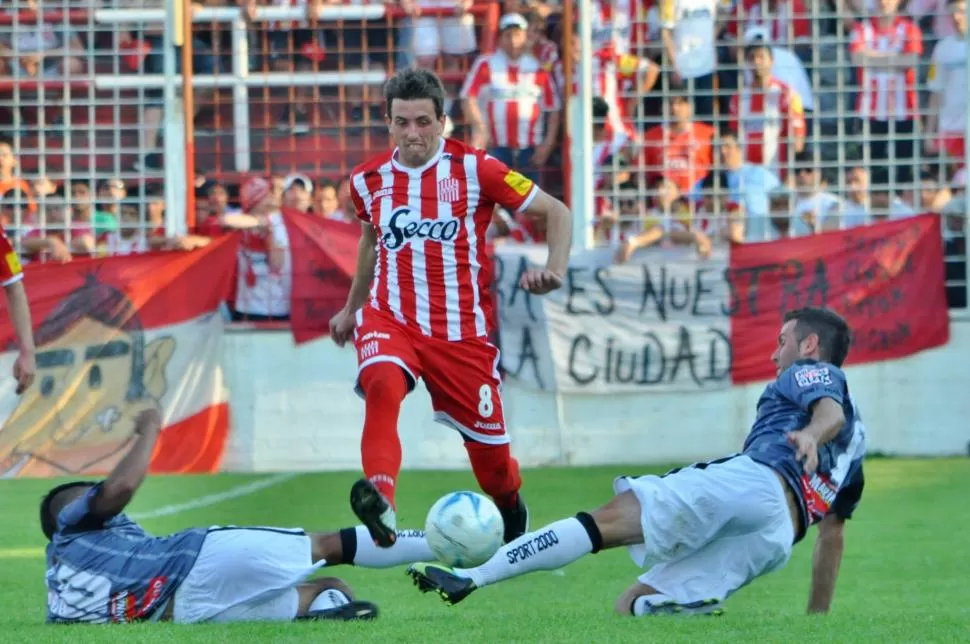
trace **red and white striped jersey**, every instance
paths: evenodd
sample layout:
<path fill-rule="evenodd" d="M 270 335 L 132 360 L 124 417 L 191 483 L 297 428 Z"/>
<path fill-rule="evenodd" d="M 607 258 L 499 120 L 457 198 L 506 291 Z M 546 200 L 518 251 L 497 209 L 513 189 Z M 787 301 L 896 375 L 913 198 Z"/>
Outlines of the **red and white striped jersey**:
<path fill-rule="evenodd" d="M 787 161 L 787 143 L 797 137 L 804 137 L 806 130 L 803 107 L 799 95 L 783 82 L 771 77 L 765 89 L 747 86 L 732 98 L 730 106 L 730 126 L 740 133 L 740 140 L 745 150 L 746 161 L 763 166 L 777 172 L 781 170 Z"/>
<path fill-rule="evenodd" d="M 531 50 L 532 56 L 536 58 L 544 70 L 551 75 L 556 94 L 562 101 L 563 95 L 562 96 L 563 86 L 561 77 L 561 59 L 558 45 L 549 39 L 544 37 L 539 37 L 534 43 Z"/>
<path fill-rule="evenodd" d="M 789 47 L 796 43 L 810 40 L 812 35 L 811 16 L 805 0 L 783 0 L 777 3 L 774 9 L 760 0 L 743 0 L 736 3 L 734 16 L 727 21 L 727 32 L 739 39 L 743 38 L 746 29 L 756 26 L 764 27 L 770 30 L 771 43 L 779 47 Z"/>
<path fill-rule="evenodd" d="M 535 147 L 543 141 L 543 112 L 560 110 L 560 103 L 551 72 L 544 68 L 534 56 L 527 54 L 513 61 L 502 50 L 481 56 L 475 62 L 461 90 L 461 99 L 485 100 L 491 145 L 519 150 Z"/>
<path fill-rule="evenodd" d="M 420 168 L 410 168 L 399 163 L 396 148 L 356 167 L 350 178 L 351 194 L 359 219 L 372 225 L 377 235 L 377 259 L 369 306 L 391 314 L 399 321 L 427 336 L 454 341 L 488 336 L 493 320 L 490 290 L 493 269 L 486 253 L 486 235 L 496 203 L 515 213 L 527 209 L 540 190 L 533 182 L 482 151 L 446 138 L 433 158 Z"/>
<path fill-rule="evenodd" d="M 592 95 L 602 97 L 609 104 L 608 127 L 610 131 L 625 131 L 629 136 L 634 136 L 634 129 L 630 121 L 632 115 L 627 95 L 635 95 L 642 79 L 651 66 L 647 59 L 629 55 L 618 56 L 604 52 L 600 52 L 591 57 L 593 80 Z M 572 95 L 578 94 L 579 88 L 580 69 L 578 61 L 575 66 L 572 81 Z"/>
<path fill-rule="evenodd" d="M 860 117 L 882 121 L 915 119 L 917 115 L 918 101 L 916 90 L 916 71 L 915 66 L 902 71 L 868 69 L 860 65 L 857 72 L 858 83 L 861 89 L 857 101 L 857 112 Z M 852 54 L 868 50 L 885 53 L 922 55 L 923 51 L 922 35 L 920 29 L 909 19 L 897 16 L 888 27 L 882 28 L 877 18 L 858 22 L 855 26 L 849 48 Z"/>

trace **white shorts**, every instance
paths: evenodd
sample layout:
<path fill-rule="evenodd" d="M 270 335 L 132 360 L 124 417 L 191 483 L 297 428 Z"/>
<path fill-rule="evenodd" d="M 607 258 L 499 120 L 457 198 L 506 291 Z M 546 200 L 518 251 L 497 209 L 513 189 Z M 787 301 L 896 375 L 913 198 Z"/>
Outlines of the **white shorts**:
<path fill-rule="evenodd" d="M 323 565 L 324 561 L 312 563 L 311 539 L 300 529 L 216 527 L 210 528 L 195 564 L 175 593 L 174 622 L 181 623 L 292 620 L 297 614 L 299 599 L 296 587 Z"/>
<path fill-rule="evenodd" d="M 468 13 L 460 17 L 445 17 L 441 18 L 431 17 L 419 18 L 415 20 L 413 30 L 412 39 L 415 57 L 423 58 L 435 57 L 443 52 L 450 55 L 464 55 L 476 51 L 477 47 L 474 23 L 474 17 Z"/>
<path fill-rule="evenodd" d="M 794 537 L 791 517 L 784 488 L 773 470 L 742 454 L 710 463 L 693 465 L 663 476 L 621 477 L 614 481 L 615 494 L 631 490 L 640 502 L 644 544 L 630 547 L 630 554 L 638 565 L 649 570 L 638 579 L 681 605 L 704 601 L 721 601 L 754 579 L 784 566 L 791 554 Z"/>

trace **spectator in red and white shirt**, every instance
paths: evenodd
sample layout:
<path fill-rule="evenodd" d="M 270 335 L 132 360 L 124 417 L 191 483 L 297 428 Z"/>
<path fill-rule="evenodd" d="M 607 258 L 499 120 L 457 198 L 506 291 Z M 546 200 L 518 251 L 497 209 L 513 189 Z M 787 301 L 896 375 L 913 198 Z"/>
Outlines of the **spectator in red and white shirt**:
<path fill-rule="evenodd" d="M 879 0 L 878 16 L 856 23 L 849 46 L 853 62 L 856 66 L 860 90 L 856 107 L 858 115 L 869 127 L 868 135 L 870 155 L 877 167 L 890 158 L 889 144 L 893 141 L 896 180 L 903 183 L 911 182 L 913 175 L 912 163 L 918 103 L 916 87 L 916 66 L 923 51 L 922 34 L 914 22 L 898 14 L 900 0 Z M 891 168 L 881 167 L 874 175 L 874 183 L 885 183 Z"/>
<path fill-rule="evenodd" d="M 789 151 L 792 155 L 804 150 L 806 130 L 803 108 L 799 94 L 771 74 L 773 62 L 771 47 L 767 41 L 760 37 L 753 40 L 746 50 L 747 59 L 752 68 L 751 82 L 740 90 L 732 99 L 730 106 L 730 127 L 739 134 L 745 149 L 745 158 L 750 163 L 762 166 L 783 176 L 789 160 Z"/>
<path fill-rule="evenodd" d="M 529 24 L 528 33 L 528 45 L 531 55 L 537 59 L 544 70 L 554 75 L 555 89 L 557 96 L 562 97 L 563 88 L 558 77 L 561 66 L 561 58 L 558 44 L 549 39 L 546 35 L 547 21 L 537 11 L 532 11 L 523 15 Z"/>
<path fill-rule="evenodd" d="M 482 56 L 477 59 L 461 92 L 465 113 L 473 129 L 472 146 L 490 150 L 490 154 L 509 166 L 528 175 L 530 170 L 544 167 L 556 145 L 560 123 L 560 102 L 553 83 L 553 77 L 528 50 L 527 20 L 519 14 L 508 14 L 500 20 L 499 48 L 495 53 Z M 487 117 L 483 118 L 479 103 L 484 103 Z M 548 121 L 544 127 L 544 116 Z"/>
<path fill-rule="evenodd" d="M 609 131 L 624 130 L 631 139 L 638 140 L 639 136 L 632 122 L 637 101 L 650 92 L 658 80 L 660 73 L 660 67 L 648 59 L 628 54 L 620 55 L 613 52 L 611 47 L 594 52 L 591 60 L 593 79 L 592 95 L 605 98 L 610 108 L 608 125 Z M 572 94 L 578 94 L 579 89 L 580 69 L 578 58 L 574 63 L 574 70 L 572 80 Z M 573 51 L 579 51 L 580 43 L 577 25 L 573 25 Z"/>

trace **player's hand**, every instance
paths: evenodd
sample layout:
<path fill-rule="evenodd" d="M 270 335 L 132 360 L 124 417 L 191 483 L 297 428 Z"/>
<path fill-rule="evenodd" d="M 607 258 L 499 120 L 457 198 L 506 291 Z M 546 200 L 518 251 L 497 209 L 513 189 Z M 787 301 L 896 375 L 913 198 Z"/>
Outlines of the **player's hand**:
<path fill-rule="evenodd" d="M 808 474 L 814 473 L 818 465 L 818 447 L 816 439 L 813 436 L 802 431 L 795 431 L 787 434 L 787 438 L 790 444 L 795 448 L 797 460 L 802 463 L 804 471 Z"/>
<path fill-rule="evenodd" d="M 145 436 L 160 432 L 162 425 L 162 416 L 160 410 L 156 408 L 149 408 L 138 413 L 135 418 L 134 425 L 134 432 L 139 435 Z"/>
<path fill-rule="evenodd" d="M 333 340 L 338 347 L 343 347 L 352 336 L 356 324 L 354 312 L 347 309 L 343 309 L 330 320 L 330 333 Z"/>
<path fill-rule="evenodd" d="M 13 366 L 13 376 L 17 383 L 16 394 L 21 395 L 29 388 L 35 379 L 36 369 L 36 359 L 35 354 L 31 351 L 22 351 L 19 354 Z"/>
<path fill-rule="evenodd" d="M 533 294 L 542 295 L 558 289 L 562 286 L 563 280 L 562 276 L 553 271 L 547 269 L 529 268 L 522 276 L 519 283 L 521 288 Z"/>

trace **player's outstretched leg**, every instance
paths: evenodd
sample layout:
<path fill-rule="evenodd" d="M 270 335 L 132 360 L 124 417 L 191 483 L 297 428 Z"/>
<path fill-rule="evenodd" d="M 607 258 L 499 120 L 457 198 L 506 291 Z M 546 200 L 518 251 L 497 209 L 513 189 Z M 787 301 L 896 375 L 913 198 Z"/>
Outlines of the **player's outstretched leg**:
<path fill-rule="evenodd" d="M 325 561 L 327 567 L 342 565 L 352 565 L 364 568 L 386 568 L 434 559 L 434 555 L 427 543 L 424 532 L 419 530 L 400 530 L 396 532 L 394 543 L 390 548 L 381 548 L 375 544 L 365 526 L 358 526 L 329 533 L 316 533 L 311 535 L 313 546 L 313 562 Z"/>
<path fill-rule="evenodd" d="M 481 566 L 469 569 L 452 569 L 439 564 L 429 563 L 414 564 L 408 568 L 408 573 L 422 592 L 435 591 L 449 604 L 458 603 L 478 588 L 532 572 L 558 569 L 585 556 L 606 549 L 643 543 L 643 533 L 640 504 L 635 495 L 628 491 L 615 496 L 609 503 L 592 513 L 581 512 L 574 517 L 558 521 L 533 532 L 524 535 L 499 549 L 496 554 Z"/>
<path fill-rule="evenodd" d="M 517 461 L 511 454 L 509 443 L 495 445 L 476 442 L 466 438 L 465 445 L 473 471 L 482 490 L 492 498 L 502 514 L 505 527 L 504 542 L 508 543 L 525 534 L 529 528 L 529 516 L 528 509 L 519 491 L 522 483 Z"/>
<path fill-rule="evenodd" d="M 351 505 L 355 514 L 368 529 L 374 541 L 381 547 L 390 547 L 394 543 L 396 523 L 394 500 L 396 481 L 400 471 L 402 454 L 397 425 L 401 406 L 408 391 L 408 381 L 404 371 L 397 365 L 387 361 L 367 366 L 361 373 L 359 379 L 365 400 L 365 419 L 361 445 L 362 461 L 365 477 L 354 485 L 351 492 Z"/>

